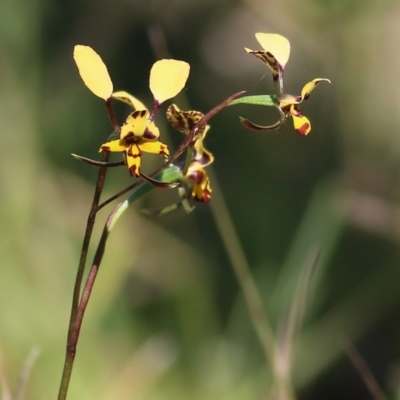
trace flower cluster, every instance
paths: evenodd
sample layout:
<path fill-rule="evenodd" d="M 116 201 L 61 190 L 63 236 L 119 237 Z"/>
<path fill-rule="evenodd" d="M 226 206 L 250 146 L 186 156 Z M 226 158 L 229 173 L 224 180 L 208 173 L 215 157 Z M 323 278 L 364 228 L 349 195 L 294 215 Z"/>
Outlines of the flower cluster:
<path fill-rule="evenodd" d="M 244 49 L 249 53 L 261 60 L 271 70 L 275 91 L 274 95 L 238 97 L 241 93 L 235 94 L 205 115 L 198 111 L 181 111 L 174 103 L 167 108 L 166 117 L 171 126 L 186 136 L 179 147 L 171 156 L 167 145 L 159 140 L 160 132 L 154 121 L 162 104 L 176 96 L 184 87 L 189 75 L 190 67 L 188 63 L 179 60 L 165 59 L 155 62 L 150 71 L 149 87 L 153 97 L 153 105 L 150 110 L 139 99 L 124 91 L 114 91 L 112 82 L 105 65 L 98 54 L 88 46 L 76 45 L 74 52 L 74 58 L 81 76 L 86 86 L 97 96 L 105 101 L 115 131 L 107 142 L 101 145 L 99 151 L 106 154 L 118 152 L 123 154 L 124 162 L 131 176 L 142 178 L 145 184 L 169 188 L 178 187 L 181 202 L 162 210 L 157 214 L 163 214 L 168 210 L 182 206 L 189 211 L 188 200 L 193 199 L 200 202 L 210 202 L 212 192 L 209 179 L 205 169 L 215 158 L 204 146 L 203 142 L 210 127 L 206 122 L 216 113 L 227 105 L 244 103 L 274 106 L 279 111 L 281 119 L 271 126 L 262 126 L 240 117 L 241 124 L 252 130 L 277 130 L 283 127 L 288 117 L 292 117 L 295 130 L 304 137 L 311 131 L 310 121 L 300 112 L 300 104 L 309 98 L 310 94 L 319 83 L 328 79 L 318 78 L 306 83 L 299 96 L 284 93 L 283 82 L 285 67 L 290 55 L 290 45 L 287 39 L 277 34 L 256 33 L 256 37 L 263 50 Z M 141 160 L 143 153 L 157 154 L 163 157 L 164 163 L 159 169 L 149 176 L 141 171 Z M 132 110 L 122 125 L 117 122 L 112 107 L 113 99 L 128 104 Z M 160 171 L 169 169 L 173 174 L 160 175 Z M 177 160 L 182 153 L 187 154 L 184 162 Z M 85 161 L 92 161 L 81 157 Z M 157 180 L 161 176 L 162 181 Z"/>
<path fill-rule="evenodd" d="M 209 179 L 204 169 L 213 162 L 214 158 L 210 152 L 204 148 L 203 141 L 210 126 L 206 125 L 196 132 L 189 149 L 190 154 L 188 166 L 184 176 L 191 182 L 192 192 L 192 197 L 196 200 L 202 202 L 208 202 L 211 198 L 211 189 Z M 200 111 L 182 111 L 174 104 L 169 106 L 167 113 L 167 118 L 171 125 L 177 130 L 188 136 L 195 126 L 204 116 Z"/>
<path fill-rule="evenodd" d="M 151 182 L 157 182 L 141 172 L 141 158 L 143 153 L 160 154 L 168 163 L 169 150 L 166 144 L 159 140 L 160 132 L 154 121 L 161 105 L 166 101 L 174 97 L 183 89 L 189 74 L 190 67 L 186 62 L 172 59 L 156 61 L 151 70 L 149 86 L 154 98 L 153 107 L 151 111 L 138 99 L 125 91 L 113 92 L 113 85 L 105 65 L 98 54 L 88 46 L 76 45 L 74 53 L 74 58 L 81 76 L 86 86 L 97 96 L 105 100 L 118 138 L 113 138 L 100 146 L 100 152 L 122 152 L 131 177 L 142 177 Z M 204 168 L 213 162 L 213 155 L 202 146 L 204 138 L 210 126 L 205 124 L 202 128 L 198 129 L 187 147 L 187 162 L 178 164 L 181 172 L 180 185 L 183 181 L 190 190 L 181 197 L 190 198 L 200 202 L 208 202 L 211 198 L 211 189 L 209 179 Z M 167 119 L 175 129 L 188 136 L 204 116 L 200 111 L 182 111 L 174 104 L 167 109 Z M 133 110 L 127 117 L 125 122 L 120 127 L 116 122 L 112 112 L 111 103 L 113 99 L 128 104 Z M 170 187 L 177 186 L 171 183 Z"/>
<path fill-rule="evenodd" d="M 278 34 L 256 33 L 256 38 L 264 50 L 253 50 L 245 48 L 246 52 L 253 55 L 267 65 L 272 72 L 275 90 L 275 94 L 273 97 L 274 103 L 281 115 L 281 120 L 274 124 L 269 126 L 262 126 L 249 121 L 243 118 L 240 119 L 242 124 L 246 127 L 253 130 L 274 130 L 281 129 L 285 123 L 287 117 L 293 117 L 294 128 L 299 135 L 304 136 L 308 134 L 311 130 L 311 124 L 307 117 L 302 114 L 299 107 L 300 103 L 309 98 L 310 94 L 321 81 L 331 82 L 327 79 L 323 78 L 316 78 L 306 84 L 303 88 L 300 96 L 287 94 L 283 93 L 283 78 L 285 67 L 290 55 L 290 42 L 284 37 Z"/>

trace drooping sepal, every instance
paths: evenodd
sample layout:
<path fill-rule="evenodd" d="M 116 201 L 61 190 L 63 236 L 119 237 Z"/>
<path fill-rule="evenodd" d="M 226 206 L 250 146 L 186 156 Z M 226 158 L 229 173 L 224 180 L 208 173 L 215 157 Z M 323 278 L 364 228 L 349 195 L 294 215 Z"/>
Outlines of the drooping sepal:
<path fill-rule="evenodd" d="M 71 153 L 71 154 L 74 158 L 87 164 L 91 166 L 100 167 L 115 167 L 124 165 L 124 161 L 116 162 L 109 162 L 101 161 L 90 159 L 89 158 L 77 155 L 78 154 Z"/>
<path fill-rule="evenodd" d="M 284 125 L 285 124 L 280 121 L 279 121 L 271 125 L 265 126 L 256 124 L 244 118 L 239 116 L 240 123 L 246 128 L 255 131 L 274 131 L 282 129 Z"/>
<path fill-rule="evenodd" d="M 307 100 L 310 94 L 315 88 L 318 84 L 324 81 L 330 83 L 332 82 L 328 79 L 324 78 L 316 78 L 309 82 L 302 88 L 301 95 L 302 100 Z"/>
<path fill-rule="evenodd" d="M 265 126 L 257 124 L 256 124 L 242 117 L 238 117 L 242 125 L 247 128 L 251 130 L 258 131 L 271 131 L 278 130 L 282 129 L 285 125 L 286 121 L 286 115 L 283 109 L 275 104 L 275 107 L 278 111 L 280 115 L 280 120 L 275 123 L 271 125 Z"/>
<path fill-rule="evenodd" d="M 117 91 L 119 92 L 115 92 L 112 94 L 112 98 L 125 103 L 132 107 L 135 110 L 147 110 L 146 106 L 139 100 L 137 98 L 125 91 Z"/>

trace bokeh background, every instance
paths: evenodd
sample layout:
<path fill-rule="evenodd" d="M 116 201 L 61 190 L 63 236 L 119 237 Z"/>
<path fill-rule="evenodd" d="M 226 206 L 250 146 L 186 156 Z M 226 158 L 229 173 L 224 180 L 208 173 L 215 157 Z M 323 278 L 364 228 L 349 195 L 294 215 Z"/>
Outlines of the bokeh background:
<path fill-rule="evenodd" d="M 289 121 L 283 131 L 268 133 L 247 132 L 238 122 L 239 114 L 265 124 L 276 121 L 275 110 L 242 105 L 226 109 L 213 119 L 206 146 L 216 155 L 212 171 L 213 201 L 188 215 L 181 211 L 156 220 L 140 215 L 140 208 L 162 206 L 176 199 L 176 193 L 155 190 L 132 209 L 113 231 L 83 326 L 69 399 L 269 399 L 272 382 L 271 367 L 265 360 L 231 265 L 236 262 L 247 262 L 254 275 L 274 331 L 278 333 L 282 318 L 287 314 L 311 254 L 320 248 L 321 254 L 312 285 L 308 289 L 304 322 L 295 343 L 291 384 L 298 399 L 339 399 L 372 398 L 345 347 L 351 342 L 371 370 L 388 398 L 400 398 L 400 255 L 399 251 L 400 231 L 400 51 L 400 2 L 395 0 L 147 0 L 74 0 L 0 0 L 0 141 L 2 150 L 0 160 L 0 372 L 2 385 L 15 392 L 20 372 L 31 349 L 38 345 L 41 350 L 26 387 L 26 399 L 55 399 L 59 385 L 74 277 L 97 171 L 71 158 L 71 152 L 93 158 L 112 130 L 103 104 L 82 85 L 71 55 L 75 44 L 91 45 L 106 62 L 116 89 L 129 91 L 151 105 L 148 77 L 152 62 L 165 56 L 189 61 L 192 70 L 184 92 L 176 100 L 177 104 L 206 112 L 234 92 L 246 89 L 249 95 L 272 92 L 271 76 L 262 63 L 244 52 L 243 47 L 260 48 L 253 35 L 257 32 L 277 32 L 289 38 L 293 50 L 285 74 L 285 91 L 298 94 L 305 83 L 316 77 L 330 78 L 333 85 L 321 84 L 301 108 L 314 125 L 309 137 L 298 137 Z M 125 170 L 118 169 L 111 171 L 105 192 L 110 196 L 131 181 Z M 157 122 L 172 149 L 182 137 L 167 126 L 161 112 Z M 108 215 L 105 209 L 99 216 L 99 224 Z"/>

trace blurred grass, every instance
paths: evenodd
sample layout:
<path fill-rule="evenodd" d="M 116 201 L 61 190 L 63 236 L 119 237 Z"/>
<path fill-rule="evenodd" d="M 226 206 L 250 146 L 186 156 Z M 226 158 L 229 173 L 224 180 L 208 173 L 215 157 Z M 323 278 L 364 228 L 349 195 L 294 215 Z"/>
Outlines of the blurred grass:
<path fill-rule="evenodd" d="M 289 125 L 284 131 L 265 135 L 243 131 L 236 117 L 256 112 L 257 121 L 276 117 L 267 110 L 231 109 L 216 116 L 207 144 L 216 157 L 215 172 L 244 253 L 253 272 L 275 332 L 291 304 L 305 260 L 315 246 L 321 248 L 320 263 L 293 356 L 292 383 L 301 398 L 358 398 L 364 394 L 362 381 L 344 355 L 342 339 L 352 341 L 386 391 L 398 398 L 399 378 L 389 372 L 398 364 L 399 352 L 397 307 L 399 303 L 399 157 L 398 134 L 399 59 L 396 45 L 400 7 L 398 1 L 368 2 L 325 2 L 306 0 L 300 8 L 294 1 L 193 1 L 151 1 L 81 2 L 0 0 L 0 103 L 1 107 L 0 210 L 0 343 L 3 367 L 15 394 L 17 378 L 32 347 L 42 348 L 28 382 L 26 400 L 55 398 L 60 378 L 74 275 L 96 172 L 70 158 L 71 151 L 95 158 L 98 147 L 111 131 L 102 105 L 82 86 L 71 57 L 74 43 L 89 44 L 102 54 L 116 86 L 148 98 L 148 71 L 154 60 L 147 31 L 153 23 L 162 27 L 174 58 L 189 60 L 193 68 L 185 91 L 194 108 L 206 111 L 237 90 L 247 89 L 250 95 L 270 90 L 270 75 L 261 80 L 266 68 L 246 55 L 242 46 L 255 47 L 254 32 L 271 31 L 287 35 L 293 48 L 286 75 L 286 89 L 296 94 L 304 83 L 317 76 L 331 78 L 333 86 L 316 91 L 301 109 L 312 120 L 313 130 L 308 138 L 298 138 Z M 178 213 L 157 221 L 141 217 L 134 209 L 112 235 L 84 323 L 69 398 L 130 399 L 245 399 L 264 398 L 272 384 L 271 370 L 265 363 L 219 232 L 208 207 L 200 205 L 190 216 Z M 129 180 L 120 171 L 113 173 L 107 188 L 110 194 Z M 169 203 L 159 191 L 146 198 L 146 203 Z"/>

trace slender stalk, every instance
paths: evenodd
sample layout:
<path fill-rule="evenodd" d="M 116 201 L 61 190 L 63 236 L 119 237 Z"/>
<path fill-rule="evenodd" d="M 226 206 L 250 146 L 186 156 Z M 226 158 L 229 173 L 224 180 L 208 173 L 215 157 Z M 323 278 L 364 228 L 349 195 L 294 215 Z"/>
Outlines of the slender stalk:
<path fill-rule="evenodd" d="M 69 324 L 65 358 L 63 371 L 58 396 L 58 400 L 65 400 L 66 398 L 73 366 L 76 352 L 76 343 L 70 340 L 73 335 L 79 304 L 82 281 L 90 242 L 95 222 L 98 206 L 106 177 L 107 167 L 103 167 L 99 169 L 97 181 L 91 209 L 88 216 L 82 248 L 76 276 Z M 103 153 L 103 161 L 107 162 L 109 158 L 109 153 Z"/>
<path fill-rule="evenodd" d="M 4 400 L 12 400 L 11 390 L 10 387 L 8 377 L 7 378 L 5 363 L 1 346 L 0 347 L 0 389 L 1 399 Z"/>
<path fill-rule="evenodd" d="M 266 358 L 273 372 L 275 372 L 274 363 L 275 365 L 275 337 L 268 318 L 257 286 L 253 278 L 245 255 L 225 203 L 221 192 L 220 192 L 216 177 L 211 168 L 209 170 L 210 180 L 214 182 L 213 188 L 213 201 L 210 202 L 213 215 L 218 228 L 226 250 L 238 282 L 241 288 L 250 316 L 253 325 L 260 342 Z"/>
<path fill-rule="evenodd" d="M 40 353 L 40 348 L 36 347 L 31 350 L 31 351 L 27 359 L 26 360 L 23 368 L 20 375 L 17 392 L 14 398 L 14 400 L 23 400 L 28 379 L 32 368 L 36 360 Z"/>
<path fill-rule="evenodd" d="M 148 119 L 151 123 L 154 120 L 157 114 L 160 109 L 161 105 L 157 100 L 155 100 L 153 106 L 153 108 Z"/>
<path fill-rule="evenodd" d="M 90 212 L 89 213 L 85 233 L 84 240 L 82 246 L 81 255 L 76 278 L 73 296 L 73 301 L 69 328 L 69 332 L 72 328 L 79 303 L 81 285 L 89 246 L 94 226 L 99 203 L 105 180 L 106 177 L 107 167 L 103 167 L 99 169 L 97 181 L 93 200 Z M 109 158 L 109 153 L 103 153 L 103 161 L 107 162 Z"/>
<path fill-rule="evenodd" d="M 116 194 L 112 196 L 108 199 L 106 200 L 98 206 L 98 210 L 102 209 L 104 207 L 113 201 L 137 187 L 139 184 L 144 183 L 140 180 L 131 185 L 130 185 Z"/>
<path fill-rule="evenodd" d="M 383 392 L 376 379 L 373 375 L 370 369 L 360 354 L 348 340 L 345 344 L 347 352 L 355 368 L 356 368 L 372 396 L 376 400 L 386 400 L 386 397 Z"/>
<path fill-rule="evenodd" d="M 87 306 L 101 262 L 103 257 L 108 236 L 109 235 L 108 222 L 107 222 L 101 237 L 93 260 L 92 265 L 83 289 L 82 294 L 77 311 L 75 320 L 70 333 L 69 340 L 69 345 L 76 353 L 76 349 L 82 324 L 83 319 Z M 112 216 L 119 207 L 119 204 L 107 220 L 109 221 Z"/>
<path fill-rule="evenodd" d="M 66 397 L 75 356 L 83 319 L 97 275 L 104 253 L 106 244 L 113 222 L 113 218 L 115 215 L 121 208 L 122 203 L 120 203 L 112 212 L 108 218 L 98 245 L 96 251 L 82 294 L 78 307 L 76 311 L 74 320 L 69 332 L 66 359 L 58 400 L 65 400 Z"/>
<path fill-rule="evenodd" d="M 114 130 L 120 134 L 121 129 L 117 120 L 114 113 L 112 106 L 112 97 L 111 97 L 106 100 L 106 105 L 108 114 L 111 122 L 114 128 Z"/>

